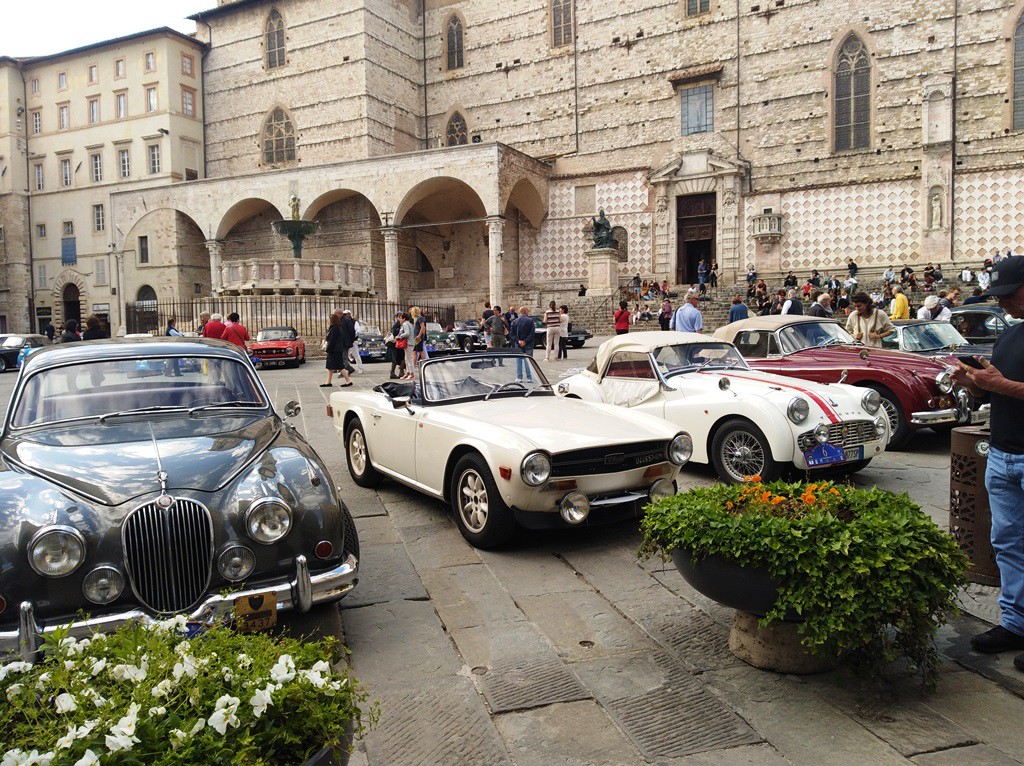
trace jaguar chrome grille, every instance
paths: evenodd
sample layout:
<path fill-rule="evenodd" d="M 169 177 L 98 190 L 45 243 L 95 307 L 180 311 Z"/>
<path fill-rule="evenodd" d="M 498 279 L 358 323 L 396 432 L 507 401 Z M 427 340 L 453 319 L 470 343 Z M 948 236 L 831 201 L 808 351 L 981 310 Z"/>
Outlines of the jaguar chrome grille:
<path fill-rule="evenodd" d="M 552 455 L 552 478 L 593 475 L 622 472 L 667 461 L 668 442 L 664 440 L 656 440 L 604 447 L 578 450 Z"/>
<path fill-rule="evenodd" d="M 205 593 L 210 580 L 213 561 L 213 528 L 209 512 L 203 505 L 189 500 L 178 499 L 166 510 L 154 503 L 146 504 L 132 511 L 125 521 L 122 534 L 126 567 L 133 590 L 142 604 L 155 612 L 170 613 L 185 611 L 194 605 Z"/>
<path fill-rule="evenodd" d="M 847 447 L 862 445 L 879 438 L 875 430 L 873 421 L 845 421 L 829 424 L 829 432 L 828 443 L 838 446 Z M 800 448 L 805 451 L 812 449 L 818 443 L 812 431 L 801 433 L 799 439 Z"/>

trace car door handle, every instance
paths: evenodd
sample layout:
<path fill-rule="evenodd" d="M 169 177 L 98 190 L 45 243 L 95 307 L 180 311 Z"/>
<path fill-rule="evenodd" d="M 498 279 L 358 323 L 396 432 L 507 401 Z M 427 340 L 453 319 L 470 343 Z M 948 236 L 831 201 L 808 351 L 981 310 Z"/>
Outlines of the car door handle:
<path fill-rule="evenodd" d="M 381 419 L 382 415 L 375 413 L 371 413 L 371 417 L 375 420 L 377 420 Z"/>

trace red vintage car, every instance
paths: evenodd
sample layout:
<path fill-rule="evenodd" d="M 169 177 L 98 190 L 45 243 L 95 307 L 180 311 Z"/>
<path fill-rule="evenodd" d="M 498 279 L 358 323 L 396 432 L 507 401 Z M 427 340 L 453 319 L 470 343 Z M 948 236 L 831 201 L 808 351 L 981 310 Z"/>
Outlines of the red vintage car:
<path fill-rule="evenodd" d="M 897 448 L 906 444 L 914 430 L 922 428 L 950 429 L 955 426 L 988 422 L 989 405 L 979 405 L 967 390 L 953 385 L 950 367 L 936 360 L 908 353 L 866 347 L 856 341 L 837 321 L 806 316 L 755 316 L 717 329 L 715 336 L 734 343 L 752 368 L 823 383 L 842 382 L 878 390 L 890 422 L 890 448 Z"/>
<path fill-rule="evenodd" d="M 264 367 L 285 366 L 289 365 L 298 366 L 305 363 L 306 359 L 305 345 L 294 327 L 283 326 L 264 328 L 259 331 L 255 340 L 249 344 L 249 356 L 258 358 L 262 363 Z"/>

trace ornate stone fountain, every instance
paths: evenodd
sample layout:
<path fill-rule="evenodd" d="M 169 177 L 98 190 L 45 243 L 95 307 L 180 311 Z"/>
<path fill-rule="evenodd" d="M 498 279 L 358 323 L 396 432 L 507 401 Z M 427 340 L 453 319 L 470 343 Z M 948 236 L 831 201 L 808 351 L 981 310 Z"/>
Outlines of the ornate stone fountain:
<path fill-rule="evenodd" d="M 272 227 L 277 234 L 288 238 L 292 246 L 293 257 L 299 260 L 302 256 L 302 247 L 305 239 L 315 233 L 318 227 L 317 222 L 300 220 L 299 215 L 299 198 L 293 194 L 290 199 L 291 218 L 287 220 L 280 220 L 272 223 Z"/>

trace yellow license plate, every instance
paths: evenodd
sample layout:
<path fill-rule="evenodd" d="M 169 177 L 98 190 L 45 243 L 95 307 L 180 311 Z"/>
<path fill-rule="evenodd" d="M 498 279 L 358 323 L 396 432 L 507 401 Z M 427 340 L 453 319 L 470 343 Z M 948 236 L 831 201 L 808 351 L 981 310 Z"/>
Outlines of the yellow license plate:
<path fill-rule="evenodd" d="M 236 629 L 242 632 L 253 632 L 269 629 L 276 624 L 277 609 L 276 594 L 272 593 L 266 593 L 249 596 L 235 598 L 235 615 Z"/>

